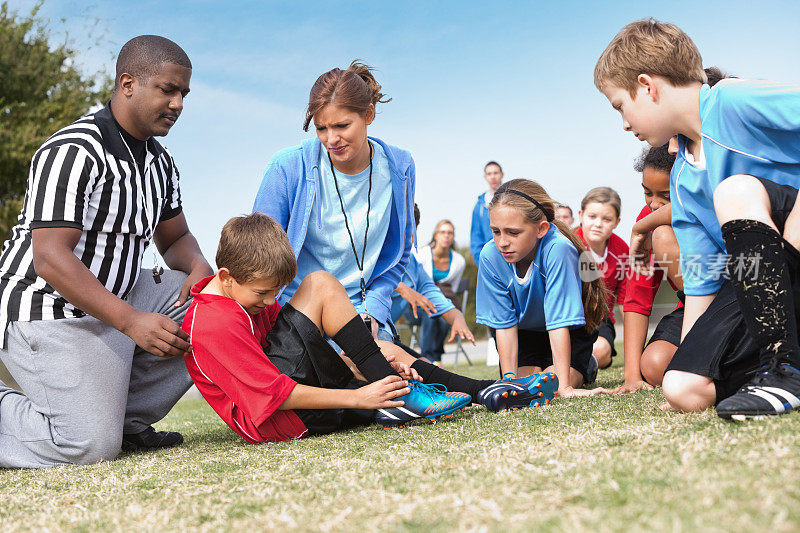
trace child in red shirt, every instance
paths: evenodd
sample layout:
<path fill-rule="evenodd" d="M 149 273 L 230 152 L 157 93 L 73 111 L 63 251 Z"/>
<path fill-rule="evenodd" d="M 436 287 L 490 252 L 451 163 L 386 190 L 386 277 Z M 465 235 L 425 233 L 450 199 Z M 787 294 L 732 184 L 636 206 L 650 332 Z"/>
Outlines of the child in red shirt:
<path fill-rule="evenodd" d="M 623 309 L 624 315 L 625 382 L 616 392 L 628 392 L 660 385 L 665 371 L 680 343 L 684 309 L 682 303 L 671 313 L 662 318 L 645 348 L 649 318 L 655 296 L 665 273 L 668 281 L 674 290 L 682 291 L 683 286 L 680 271 L 680 252 L 675 234 L 671 227 L 670 186 L 670 172 L 676 158 L 665 145 L 646 149 L 635 164 L 635 169 L 641 173 L 646 205 L 638 216 L 631 238 L 631 267 Z"/>
<path fill-rule="evenodd" d="M 322 270 L 308 275 L 283 309 L 275 300 L 282 287 L 296 277 L 295 255 L 283 230 L 271 217 L 257 213 L 232 219 L 224 226 L 216 258 L 219 272 L 198 282 L 192 289 L 193 301 L 184 317 L 183 328 L 191 337 L 192 353 L 185 357 L 186 366 L 199 391 L 226 424 L 248 442 L 281 441 L 308 435 L 323 434 L 377 421 L 385 426 L 399 425 L 410 419 L 443 417 L 470 404 L 493 380 L 473 380 L 418 361 L 389 342 L 376 343 L 337 279 Z M 429 381 L 465 391 L 451 392 L 419 383 L 420 373 Z M 322 335 L 329 335 L 348 357 L 338 355 Z M 510 385 L 495 386 L 501 395 Z"/>
<path fill-rule="evenodd" d="M 613 232 L 620 222 L 621 200 L 617 192 L 608 187 L 596 187 L 588 192 L 582 201 L 579 213 L 580 225 L 574 232 L 583 241 L 602 274 L 608 294 L 607 301 L 608 312 L 606 318 L 597 330 L 598 337 L 593 346 L 593 355 L 600 369 L 609 367 L 616 352 L 614 345 L 616 334 L 615 329 L 614 304 L 623 302 L 625 297 L 628 249 L 628 245 Z"/>

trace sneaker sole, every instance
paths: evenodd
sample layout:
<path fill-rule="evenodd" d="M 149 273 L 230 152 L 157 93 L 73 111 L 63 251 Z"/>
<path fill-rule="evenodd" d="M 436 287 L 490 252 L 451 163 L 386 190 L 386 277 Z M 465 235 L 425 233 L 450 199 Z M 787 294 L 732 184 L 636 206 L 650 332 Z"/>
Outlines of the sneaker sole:
<path fill-rule="evenodd" d="M 522 408 L 546 406 L 550 404 L 555 397 L 558 397 L 556 392 L 550 398 L 542 390 L 535 395 L 528 393 L 524 393 L 520 394 L 513 391 L 506 396 L 500 396 L 506 400 L 501 400 L 500 406 L 497 412 L 503 413 L 511 411 L 516 411 Z"/>
<path fill-rule="evenodd" d="M 448 418 L 452 417 L 454 413 L 460 410 L 464 410 L 471 404 L 471 400 L 463 405 L 459 406 L 457 405 L 447 410 L 434 414 L 417 416 L 414 418 L 406 420 L 385 420 L 377 421 L 383 428 L 385 430 L 396 428 L 403 428 L 405 424 L 420 419 L 427 419 L 435 422 L 442 418 Z"/>
<path fill-rule="evenodd" d="M 549 405 L 558 395 L 558 380 L 554 373 L 545 373 L 536 381 L 528 387 L 529 392 L 535 397 L 528 406 L 535 407 Z"/>
<path fill-rule="evenodd" d="M 783 404 L 784 410 L 779 412 L 777 411 L 761 412 L 757 411 L 751 412 L 737 412 L 722 410 L 721 412 L 718 408 L 717 413 L 719 417 L 728 420 L 732 420 L 740 422 L 750 420 L 762 420 L 770 417 L 779 416 L 798 410 L 789 403 Z"/>
<path fill-rule="evenodd" d="M 550 399 L 544 398 L 544 394 L 540 392 L 535 395 L 528 393 L 518 393 L 512 390 L 512 392 L 501 395 L 502 400 L 499 401 L 497 413 L 506 413 L 510 411 L 516 411 L 522 408 L 531 407 L 535 407 L 543 405 L 549 405 Z"/>
<path fill-rule="evenodd" d="M 770 417 L 774 417 L 792 412 L 788 410 L 780 413 L 776 412 L 764 413 L 733 413 L 719 412 L 717 413 L 720 418 L 728 420 L 733 420 L 739 422 L 743 422 L 749 420 L 764 420 Z"/>
<path fill-rule="evenodd" d="M 557 397 L 558 380 L 550 373 L 544 375 L 539 379 L 528 386 L 528 392 L 520 393 L 516 391 L 508 391 L 499 396 L 502 398 L 498 412 L 502 412 L 515 411 L 527 407 L 537 407 L 549 405 L 553 399 Z"/>
<path fill-rule="evenodd" d="M 508 390 L 497 396 L 497 404 L 490 407 L 484 399 L 483 404 L 490 410 L 496 412 L 502 412 L 515 411 L 521 408 L 542 406 L 549 405 L 556 396 L 557 398 L 558 380 L 554 373 L 539 374 L 530 384 L 525 385 L 521 383 L 513 382 L 513 385 L 520 388 L 520 390 Z"/>

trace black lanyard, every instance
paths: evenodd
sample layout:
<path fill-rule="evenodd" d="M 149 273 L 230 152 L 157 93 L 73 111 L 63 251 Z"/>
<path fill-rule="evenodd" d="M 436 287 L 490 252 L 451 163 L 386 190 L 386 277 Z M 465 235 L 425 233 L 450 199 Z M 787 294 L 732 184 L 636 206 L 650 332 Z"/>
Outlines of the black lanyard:
<path fill-rule="evenodd" d="M 349 227 L 348 220 L 343 201 L 338 185 L 333 163 L 329 151 L 328 155 L 335 186 L 344 218 L 345 223 L 352 249 L 356 262 L 361 274 L 360 285 L 362 301 L 366 302 L 366 286 L 364 278 L 364 263 L 367 239 L 369 228 L 369 215 L 371 208 L 372 168 L 373 148 L 372 144 L 368 141 L 370 152 L 368 198 L 368 204 L 366 226 L 361 259 L 359 259 L 354 242 L 354 237 Z"/>

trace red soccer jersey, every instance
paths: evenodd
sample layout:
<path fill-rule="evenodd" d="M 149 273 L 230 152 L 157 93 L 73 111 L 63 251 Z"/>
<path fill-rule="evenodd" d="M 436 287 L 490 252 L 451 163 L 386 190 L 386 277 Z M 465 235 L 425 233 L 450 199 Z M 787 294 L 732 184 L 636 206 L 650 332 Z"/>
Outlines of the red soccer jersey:
<path fill-rule="evenodd" d="M 623 305 L 623 311 L 630 312 L 634 312 L 648 316 L 651 314 L 654 299 L 664 276 L 664 268 L 654 268 L 652 276 L 644 276 L 640 275 L 629 268 L 626 296 Z M 639 214 L 636 220 L 637 222 L 652 212 L 646 205 Z M 677 288 L 668 277 L 668 282 L 676 292 Z M 683 304 L 679 302 L 677 307 L 681 307 Z M 649 259 L 652 261 L 652 252 Z"/>
<path fill-rule="evenodd" d="M 185 316 L 182 327 L 191 336 L 192 354 L 184 358 L 189 373 L 198 389 L 212 408 L 232 430 L 251 443 L 281 441 L 297 438 L 307 434 L 307 429 L 293 410 L 277 410 L 296 386 L 296 382 L 280 372 L 265 354 L 267 332 L 273 327 L 281 307 L 276 303 L 254 316 L 249 315 L 235 300 L 223 296 L 200 293 L 215 276 L 210 276 L 196 283 L 191 291 L 193 300 Z"/>
<path fill-rule="evenodd" d="M 604 260 L 597 265 L 604 274 L 603 278 L 605 285 L 609 292 L 607 301 L 608 311 L 607 317 L 615 324 L 614 309 L 615 302 L 621 303 L 625 301 L 626 285 L 626 275 L 628 267 L 628 252 L 629 248 L 623 239 L 612 233 L 607 242 L 606 253 Z M 588 245 L 583 235 L 582 227 L 575 228 L 575 233 L 589 250 Z"/>

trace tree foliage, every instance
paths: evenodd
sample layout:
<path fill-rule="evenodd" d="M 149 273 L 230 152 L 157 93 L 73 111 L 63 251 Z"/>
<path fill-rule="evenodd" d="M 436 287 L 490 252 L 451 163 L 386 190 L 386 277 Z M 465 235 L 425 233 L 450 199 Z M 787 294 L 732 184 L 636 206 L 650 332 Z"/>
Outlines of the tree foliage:
<path fill-rule="evenodd" d="M 41 4 L 36 5 L 28 14 L 22 15 L 9 11 L 6 1 L 0 5 L 0 218 L 0 241 L 8 234 L 8 228 L 15 223 L 20 200 L 24 194 L 31 158 L 42 142 L 59 129 L 67 125 L 110 97 L 112 80 L 106 75 L 86 75 L 74 64 L 78 50 L 70 46 L 68 37 L 58 44 L 48 31 L 47 22 L 38 14 Z"/>

